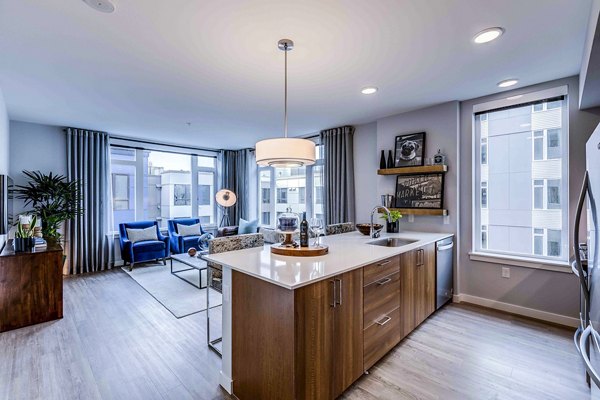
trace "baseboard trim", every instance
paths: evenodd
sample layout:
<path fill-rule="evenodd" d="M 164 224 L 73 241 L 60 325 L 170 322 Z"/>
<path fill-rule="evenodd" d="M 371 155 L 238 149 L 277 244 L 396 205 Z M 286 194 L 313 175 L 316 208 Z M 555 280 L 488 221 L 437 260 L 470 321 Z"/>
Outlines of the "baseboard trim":
<path fill-rule="evenodd" d="M 225 375 L 223 371 L 220 371 L 219 380 L 219 382 L 220 386 L 230 394 L 232 394 L 232 382 L 233 382 L 231 378 Z"/>
<path fill-rule="evenodd" d="M 577 328 L 580 324 L 580 320 L 576 318 L 539 310 L 512 304 L 479 297 L 466 294 L 453 295 L 453 302 L 458 303 L 468 303 L 506 312 L 540 320 L 552 323 Z"/>

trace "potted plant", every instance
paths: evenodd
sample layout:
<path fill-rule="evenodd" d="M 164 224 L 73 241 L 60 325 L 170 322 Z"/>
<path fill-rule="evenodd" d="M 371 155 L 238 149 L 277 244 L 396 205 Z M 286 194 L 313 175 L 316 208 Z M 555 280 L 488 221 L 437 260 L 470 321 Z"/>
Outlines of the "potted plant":
<path fill-rule="evenodd" d="M 63 222 L 71 219 L 81 214 L 83 210 L 81 207 L 81 200 L 80 181 L 77 180 L 69 181 L 64 175 L 44 174 L 39 171 L 22 171 L 30 180 L 25 186 L 19 185 L 15 191 L 16 197 L 25 201 L 25 206 L 31 205 L 34 213 L 42 219 L 42 235 L 47 242 L 55 242 L 59 240 L 61 236 L 58 230 Z"/>
<path fill-rule="evenodd" d="M 399 231 L 399 219 L 402 218 L 402 214 L 398 211 L 393 209 L 390 213 L 392 222 L 386 222 L 386 231 L 389 233 L 398 233 Z M 382 214 L 380 218 L 383 219 L 387 220 L 387 214 Z"/>
<path fill-rule="evenodd" d="M 28 225 L 22 223 L 20 219 L 17 225 L 17 229 L 15 233 L 14 244 L 14 248 L 15 252 L 19 252 L 28 251 L 32 250 L 35 246 L 34 229 L 37 223 L 37 217 L 38 216 L 34 215 Z"/>

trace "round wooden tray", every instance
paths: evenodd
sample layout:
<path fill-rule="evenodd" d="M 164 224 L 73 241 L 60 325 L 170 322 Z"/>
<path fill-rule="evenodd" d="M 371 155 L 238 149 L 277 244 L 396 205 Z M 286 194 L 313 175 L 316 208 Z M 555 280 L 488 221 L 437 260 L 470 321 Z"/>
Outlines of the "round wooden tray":
<path fill-rule="evenodd" d="M 328 246 L 324 245 L 305 247 L 296 247 L 296 248 L 284 246 L 281 244 L 275 244 L 271 246 L 271 253 L 279 255 L 301 257 L 307 257 L 320 256 L 328 254 Z"/>

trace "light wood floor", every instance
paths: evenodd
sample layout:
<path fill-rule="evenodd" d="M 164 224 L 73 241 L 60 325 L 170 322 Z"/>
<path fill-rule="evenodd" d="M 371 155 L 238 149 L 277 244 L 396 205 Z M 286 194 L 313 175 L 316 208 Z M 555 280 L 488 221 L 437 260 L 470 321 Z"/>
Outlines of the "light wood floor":
<path fill-rule="evenodd" d="M 230 399 L 218 386 L 219 358 L 207 349 L 205 342 L 205 312 L 177 320 L 126 274 L 118 269 L 110 272 L 65 279 L 65 319 L 0 334 L 0 399 L 166 399 Z M 499 313 L 463 305 L 449 305 L 434 315 L 400 344 L 345 393 L 345 399 L 584 399 L 588 396 L 581 365 L 573 345 L 571 331 Z"/>

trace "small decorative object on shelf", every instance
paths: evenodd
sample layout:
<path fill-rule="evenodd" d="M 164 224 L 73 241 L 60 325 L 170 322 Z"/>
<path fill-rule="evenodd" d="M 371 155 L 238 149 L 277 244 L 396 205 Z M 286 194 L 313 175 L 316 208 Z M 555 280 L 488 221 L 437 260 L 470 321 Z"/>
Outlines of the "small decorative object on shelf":
<path fill-rule="evenodd" d="M 381 199 L 382 205 L 383 206 L 387 208 L 391 208 L 394 207 L 394 196 L 389 194 L 385 194 L 387 195 L 381 195 Z"/>
<path fill-rule="evenodd" d="M 380 169 L 384 169 L 386 168 L 386 164 L 385 151 L 383 150 L 381 150 L 380 163 L 379 167 Z"/>
<path fill-rule="evenodd" d="M 425 146 L 425 132 L 417 133 L 397 136 L 395 140 L 395 159 L 393 167 L 424 166 Z"/>
<path fill-rule="evenodd" d="M 394 160 L 393 155 L 391 150 L 388 151 L 387 168 L 393 168 L 394 166 Z"/>
<path fill-rule="evenodd" d="M 436 155 L 435 154 L 433 164 L 436 165 L 445 165 L 446 160 L 446 156 L 445 155 L 441 153 L 441 149 L 438 149 L 438 151 Z"/>
<path fill-rule="evenodd" d="M 192 257 L 196 256 L 197 252 L 197 250 L 193 247 L 191 247 L 187 252 L 190 257 Z"/>

